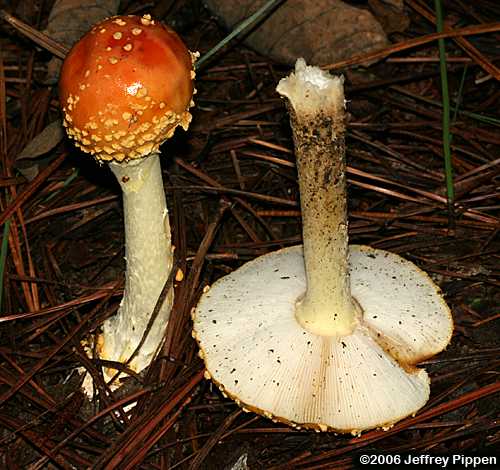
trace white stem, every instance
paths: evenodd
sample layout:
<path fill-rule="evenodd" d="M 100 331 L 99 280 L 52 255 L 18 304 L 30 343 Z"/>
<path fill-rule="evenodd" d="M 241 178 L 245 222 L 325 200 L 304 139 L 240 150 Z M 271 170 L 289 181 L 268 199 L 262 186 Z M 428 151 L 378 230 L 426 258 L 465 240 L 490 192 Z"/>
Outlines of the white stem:
<path fill-rule="evenodd" d="M 304 60 L 298 59 L 295 72 L 279 83 L 277 91 L 289 99 L 289 111 L 293 133 L 298 172 L 303 228 L 304 255 L 307 285 L 306 293 L 296 304 L 296 318 L 303 327 L 314 334 L 331 336 L 351 334 L 356 324 L 357 308 L 351 295 L 348 265 L 348 243 L 345 162 L 345 139 L 343 79 L 338 77 L 333 77 L 317 68 L 306 66 Z"/>
<path fill-rule="evenodd" d="M 126 163 L 110 163 L 110 167 L 117 179 L 123 191 L 125 234 L 126 275 L 124 296 L 117 314 L 106 321 L 103 326 L 101 358 L 122 362 L 127 361 L 140 342 L 159 296 L 172 268 L 173 258 L 169 220 L 158 153 Z M 130 365 L 135 371 L 140 371 L 148 365 L 163 338 L 173 302 L 173 289 L 167 296 L 158 315 L 149 332 L 146 340 L 139 352 Z"/>

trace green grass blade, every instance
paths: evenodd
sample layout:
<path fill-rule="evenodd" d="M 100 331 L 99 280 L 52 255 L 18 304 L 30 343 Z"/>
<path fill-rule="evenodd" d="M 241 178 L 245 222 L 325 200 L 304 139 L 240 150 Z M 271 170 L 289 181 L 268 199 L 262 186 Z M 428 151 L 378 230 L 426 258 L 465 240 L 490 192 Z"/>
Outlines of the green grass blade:
<path fill-rule="evenodd" d="M 453 170 L 451 152 L 450 112 L 450 105 L 447 74 L 447 66 L 445 44 L 444 39 L 439 39 L 438 43 L 440 63 L 440 71 L 443 109 L 442 120 L 442 132 L 443 148 L 445 168 L 445 177 L 447 196 L 450 226 L 453 226 L 454 212 L 454 201 L 455 197 L 454 192 Z M 442 5 L 441 0 L 435 0 L 435 4 L 437 28 L 438 33 L 443 32 L 444 28 Z"/>
<path fill-rule="evenodd" d="M 0 311 L 2 311 L 3 290 L 4 286 L 4 278 L 6 261 L 8 246 L 8 240 L 10 228 L 10 219 L 7 219 L 4 225 L 4 227 L 1 245 L 0 252 Z"/>
<path fill-rule="evenodd" d="M 462 102 L 463 92 L 464 87 L 468 69 L 467 65 L 465 65 L 462 75 L 457 98 L 456 102 L 453 108 L 453 112 L 454 112 L 452 120 L 453 125 L 456 121 L 459 113 L 459 109 Z"/>
<path fill-rule="evenodd" d="M 228 43 L 235 37 L 248 27 L 253 24 L 260 19 L 264 14 L 283 1 L 284 0 L 270 0 L 254 13 L 244 20 L 228 35 L 199 59 L 195 64 L 195 68 L 199 68 L 210 58 L 223 47 Z"/>
<path fill-rule="evenodd" d="M 67 187 L 72 181 L 76 179 L 79 174 L 79 169 L 75 167 L 69 177 L 67 177 L 65 181 L 63 183 L 63 188 Z M 53 192 L 46 197 L 44 198 L 43 202 L 45 203 L 49 201 L 58 194 L 62 190 L 60 189 Z"/>

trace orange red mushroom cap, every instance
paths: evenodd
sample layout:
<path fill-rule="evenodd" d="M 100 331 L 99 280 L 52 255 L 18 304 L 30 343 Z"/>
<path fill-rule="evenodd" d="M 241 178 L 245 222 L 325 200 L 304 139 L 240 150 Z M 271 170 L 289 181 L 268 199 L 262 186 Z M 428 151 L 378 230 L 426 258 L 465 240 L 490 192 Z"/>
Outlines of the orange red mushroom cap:
<path fill-rule="evenodd" d="M 158 150 L 160 144 L 170 137 L 179 124 L 186 130 L 191 118 L 189 109 L 192 104 L 194 70 L 193 66 L 194 56 L 174 31 L 144 15 L 111 17 L 96 25 L 75 44 L 66 58 L 61 71 L 59 90 L 65 128 L 68 134 L 83 151 L 93 154 L 99 160 L 125 161 L 136 158 L 140 158 Z"/>

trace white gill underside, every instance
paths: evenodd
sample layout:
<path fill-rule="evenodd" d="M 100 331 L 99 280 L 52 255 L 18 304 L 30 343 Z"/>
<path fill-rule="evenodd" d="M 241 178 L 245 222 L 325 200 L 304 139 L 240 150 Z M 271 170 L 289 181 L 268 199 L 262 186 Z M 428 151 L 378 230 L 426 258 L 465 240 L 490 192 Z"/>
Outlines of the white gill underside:
<path fill-rule="evenodd" d="M 444 349 L 451 335 L 452 325 L 449 310 L 429 277 L 411 263 L 394 254 L 361 246 L 350 246 L 350 268 L 352 293 L 363 309 L 364 316 L 352 334 L 345 336 L 317 336 L 303 329 L 295 319 L 295 301 L 306 290 L 302 246 L 277 251 L 258 258 L 216 282 L 202 298 L 194 313 L 194 331 L 211 377 L 230 396 L 240 401 L 243 406 L 278 419 L 317 428 L 352 432 L 390 424 L 415 412 L 425 404 L 429 395 L 429 380 L 426 371 L 407 366 Z M 419 299 L 410 291 L 418 284 Z M 395 358 L 406 364 L 404 369 Z"/>
<path fill-rule="evenodd" d="M 101 358 L 120 362 L 127 361 L 141 340 L 156 303 L 172 268 L 172 253 L 170 229 L 158 154 L 154 154 L 141 160 L 135 160 L 127 164 L 109 164 L 123 191 L 126 258 L 125 292 L 118 313 L 104 322 L 102 335 L 100 339 L 102 343 Z M 144 344 L 129 366 L 138 372 L 148 366 L 157 348 L 161 344 L 173 302 L 173 294 L 172 289 L 164 302 Z M 110 370 L 113 375 L 116 371 Z"/>

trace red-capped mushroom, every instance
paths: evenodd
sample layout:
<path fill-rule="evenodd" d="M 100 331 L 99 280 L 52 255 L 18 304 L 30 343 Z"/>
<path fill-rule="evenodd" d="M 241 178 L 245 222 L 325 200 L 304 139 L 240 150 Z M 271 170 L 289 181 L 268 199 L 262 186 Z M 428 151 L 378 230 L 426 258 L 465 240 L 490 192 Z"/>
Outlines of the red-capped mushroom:
<path fill-rule="evenodd" d="M 100 358 L 126 363 L 139 344 L 161 291 L 171 271 L 173 262 L 170 228 L 159 160 L 159 146 L 172 135 L 179 124 L 186 130 L 191 120 L 189 109 L 193 104 L 193 57 L 175 31 L 145 16 L 114 16 L 96 25 L 74 45 L 63 64 L 60 80 L 60 98 L 66 130 L 77 146 L 100 161 L 108 162 L 123 191 L 125 226 L 125 252 L 127 265 L 124 296 L 118 314 L 105 321 L 99 343 Z M 173 301 L 173 291 L 170 291 L 143 345 L 128 366 L 137 371 L 144 369 L 149 363 L 162 340 Z"/>

